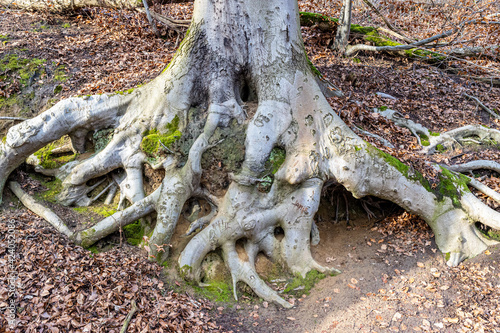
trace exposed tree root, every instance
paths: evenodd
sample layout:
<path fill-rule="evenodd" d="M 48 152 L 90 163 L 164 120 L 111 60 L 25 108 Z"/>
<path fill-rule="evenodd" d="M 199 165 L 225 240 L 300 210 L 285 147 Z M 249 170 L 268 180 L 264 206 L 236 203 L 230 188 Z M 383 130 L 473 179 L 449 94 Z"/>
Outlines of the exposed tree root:
<path fill-rule="evenodd" d="M 9 182 L 9 187 L 22 203 L 26 207 L 34 213 L 42 217 L 57 230 L 63 234 L 67 236 L 73 235 L 68 227 L 64 223 L 53 211 L 47 208 L 36 202 L 33 198 L 23 191 L 20 185 L 14 181 Z"/>
<path fill-rule="evenodd" d="M 418 142 L 422 147 L 422 152 L 429 155 L 434 154 L 438 148 L 444 149 L 448 149 L 462 142 L 470 141 L 479 144 L 490 144 L 496 142 L 500 142 L 500 131 L 482 126 L 476 125 L 468 125 L 442 133 L 432 133 L 427 128 L 404 117 L 394 110 L 388 109 L 383 110 L 375 108 L 374 111 L 380 114 L 386 118 L 393 121 L 397 126 L 409 129 L 412 134 L 416 137 Z M 422 137 L 426 140 L 425 145 L 421 142 Z"/>
<path fill-rule="evenodd" d="M 463 176 L 447 171 L 442 174 L 441 183 L 434 189 L 426 179 L 397 160 L 363 141 L 332 110 L 316 81 L 304 52 L 298 20 L 297 3 L 293 1 L 260 2 L 200 1 L 196 3 L 190 30 L 169 67 L 155 80 L 125 95 L 106 95 L 70 99 L 61 102 L 37 117 L 12 127 L 0 145 L 0 191 L 9 174 L 29 156 L 51 142 L 69 133 L 74 151 L 84 152 L 88 132 L 104 129 L 114 129 L 113 136 L 106 147 L 86 160 L 71 162 L 56 170 L 39 170 L 63 178 L 63 189 L 58 200 L 67 205 L 86 206 L 106 195 L 106 202 L 110 202 L 119 188 L 120 195 L 119 211 L 85 230 L 67 232 L 66 226 L 55 223 L 55 227 L 83 246 L 88 246 L 128 224 L 156 212 L 156 223 L 147 227 L 152 257 L 161 262 L 167 259 L 170 241 L 185 203 L 193 197 L 207 200 L 212 208 L 208 215 L 196 218 L 194 213 L 187 235 L 204 228 L 193 236 L 179 258 L 179 265 L 185 277 L 199 282 L 202 278 L 201 263 L 210 250 L 221 249 L 235 286 L 239 280 L 247 284 L 261 297 L 286 307 L 291 306 L 260 278 L 255 269 L 255 258 L 260 251 L 272 260 L 285 264 L 292 273 L 304 276 L 311 270 L 336 274 L 337 270 L 321 266 L 311 256 L 310 245 L 320 241 L 313 220 L 324 182 L 342 185 L 357 198 L 369 195 L 388 200 L 425 219 L 433 229 L 438 247 L 447 255 L 448 265 L 457 265 L 461 260 L 482 253 L 491 242 L 474 227 L 477 221 L 493 228 L 500 228 L 500 214 L 490 209 L 470 193 Z M 217 197 L 200 186 L 203 154 L 220 143 L 214 133 L 221 130 L 231 131 L 236 127 L 243 128 L 245 148 L 243 164 L 232 176 L 232 182 L 222 197 Z M 440 135 L 441 145 L 473 136 L 500 141 L 500 132 L 476 126 L 469 126 Z M 268 193 L 264 193 L 258 188 L 271 153 L 277 146 L 287 152 L 283 164 L 278 168 Z M 155 169 L 165 169 L 165 176 L 160 186 L 150 193 L 144 191 L 143 168 L 146 163 Z M 415 136 L 429 131 L 416 123 L 401 122 L 401 126 L 410 126 Z M 258 101 L 256 112 L 246 113 L 244 100 Z M 236 242 L 243 242 L 247 259 L 240 258 L 236 250 Z M 280 241 L 273 235 L 277 227 L 284 229 L 284 238 Z M 400 122 L 394 113 L 386 112 L 387 117 Z M 172 144 L 182 135 L 180 143 Z"/>

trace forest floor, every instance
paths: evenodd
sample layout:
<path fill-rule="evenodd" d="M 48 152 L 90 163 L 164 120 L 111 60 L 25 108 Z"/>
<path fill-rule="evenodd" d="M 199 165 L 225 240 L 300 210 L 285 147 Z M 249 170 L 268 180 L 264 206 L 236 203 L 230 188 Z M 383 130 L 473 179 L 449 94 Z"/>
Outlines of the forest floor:
<path fill-rule="evenodd" d="M 336 206 L 353 200 L 344 198 L 344 193 L 325 190 L 317 221 L 322 241 L 311 249 L 317 262 L 339 268 L 343 274 L 320 279 L 309 292 L 302 292 L 301 285 L 285 297 L 296 305 L 291 311 L 278 308 L 240 290 L 240 303 L 230 300 L 216 301 L 214 294 L 198 294 L 170 269 L 166 270 L 146 260 L 145 251 L 127 244 L 120 233 L 107 241 L 115 247 L 102 253 L 92 253 L 72 244 L 27 210 L 7 190 L 0 214 L 0 310 L 5 314 L 7 303 L 7 233 L 11 224 L 15 224 L 18 285 L 18 332 L 118 332 L 131 307 L 132 298 L 137 302 L 140 310 L 131 322 L 129 332 L 209 331 L 242 332 L 500 332 L 500 249 L 496 246 L 454 268 L 447 267 L 442 254 L 436 248 L 431 230 L 420 219 L 388 206 L 385 211 L 371 208 L 378 216 L 370 220 L 359 212 L 347 222 L 344 208 L 335 214 Z M 0 116 L 32 117 L 65 97 L 127 90 L 154 78 L 170 61 L 180 40 L 175 32 L 162 30 L 163 38 L 157 38 L 152 34 L 145 18 L 136 12 L 92 9 L 67 16 L 0 10 Z M 364 138 L 432 178 L 436 176 L 426 162 L 454 164 L 477 159 L 499 160 L 498 147 L 495 143 L 481 150 L 472 144 L 430 156 L 422 156 L 417 140 L 408 130 L 399 128 L 371 111 L 374 107 L 387 106 L 436 132 L 444 132 L 468 124 L 479 124 L 498 129 L 500 124 L 470 100 L 463 97 L 464 92 L 478 98 L 492 110 L 500 110 L 500 88 L 466 79 L 423 62 L 384 54 L 360 54 L 353 58 L 338 57 L 328 49 L 333 34 L 312 27 L 303 29 L 306 48 L 313 63 L 331 81 L 341 88 L 347 97 L 329 99 L 333 109 L 351 126 L 357 125 L 390 141 L 397 148 L 389 149 L 370 137 Z M 44 193 L 43 179 L 31 180 L 23 170 L 14 175 L 31 194 Z M 98 214 L 83 215 L 69 208 L 55 207 L 68 224 L 99 218 Z M 156 9 L 176 18 L 190 18 L 191 5 L 175 5 Z M 500 175 L 481 171 L 476 175 L 493 188 L 500 189 Z M 14 122 L 0 121 L 0 137 Z M 265 275 L 266 259 L 260 258 L 257 265 Z M 189 225 L 186 221 L 179 224 L 177 234 L 181 234 Z M 3 315 L 0 319 L 0 333 L 8 329 Z M 273 280 L 277 288 L 284 289 L 287 281 Z M 377 91 L 394 96 L 396 100 L 379 97 Z M 498 71 L 498 62 L 481 63 Z M 311 11 L 306 2 L 300 2 L 303 9 Z M 487 201 L 492 207 L 499 208 L 494 202 Z M 188 239 L 179 238 L 179 246 Z"/>

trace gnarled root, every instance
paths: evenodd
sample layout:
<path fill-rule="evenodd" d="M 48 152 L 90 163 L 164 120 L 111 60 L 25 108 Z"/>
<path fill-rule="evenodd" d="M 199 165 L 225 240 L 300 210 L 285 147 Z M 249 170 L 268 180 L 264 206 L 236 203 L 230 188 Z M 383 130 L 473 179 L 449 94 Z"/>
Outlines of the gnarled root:
<path fill-rule="evenodd" d="M 285 301 L 273 290 L 262 281 L 255 270 L 254 263 L 259 252 L 263 253 L 272 260 L 286 263 L 291 272 L 303 276 L 312 269 L 322 272 L 339 273 L 339 271 L 321 266 L 312 258 L 309 245 L 313 218 L 319 204 L 322 182 L 318 179 L 310 179 L 298 187 L 285 184 L 274 183 L 270 192 L 266 194 L 259 192 L 256 187 L 241 185 L 235 182 L 230 186 L 218 213 L 208 227 L 204 229 L 189 242 L 179 258 L 179 265 L 188 278 L 201 282 L 201 262 L 208 253 L 218 248 L 222 248 L 224 258 L 232 276 L 234 287 L 238 281 L 242 281 L 249 285 L 260 297 L 286 307 L 292 307 L 289 303 Z M 240 258 L 235 248 L 237 241 L 243 239 L 247 260 Z M 274 232 L 277 227 L 281 227 L 284 231 L 284 238 L 279 242 L 275 237 Z M 233 290 L 237 299 L 236 289 Z"/>

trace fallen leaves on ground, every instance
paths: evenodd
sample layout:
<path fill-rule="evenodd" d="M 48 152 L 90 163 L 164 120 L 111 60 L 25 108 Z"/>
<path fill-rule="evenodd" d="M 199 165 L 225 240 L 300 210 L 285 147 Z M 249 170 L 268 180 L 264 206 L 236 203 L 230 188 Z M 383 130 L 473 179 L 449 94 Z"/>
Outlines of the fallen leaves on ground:
<path fill-rule="evenodd" d="M 142 254 L 117 248 L 104 253 L 94 254 L 78 246 L 74 245 L 47 225 L 43 220 L 29 212 L 20 209 L 18 213 L 11 211 L 4 212 L 0 219 L 0 265 L 1 269 L 0 298 L 0 308 L 4 308 L 8 299 L 8 262 L 7 249 L 8 221 L 15 223 L 15 272 L 18 278 L 15 284 L 17 295 L 16 299 L 18 324 L 15 332 L 119 332 L 127 315 L 131 309 L 131 301 L 135 300 L 139 310 L 130 323 L 128 332 L 198 332 L 217 331 L 217 326 L 211 316 L 210 312 L 212 305 L 204 299 L 196 299 L 186 294 L 174 292 L 165 285 L 161 278 L 162 267 L 148 260 Z M 3 316 L 0 320 L 0 326 L 8 327 Z"/>

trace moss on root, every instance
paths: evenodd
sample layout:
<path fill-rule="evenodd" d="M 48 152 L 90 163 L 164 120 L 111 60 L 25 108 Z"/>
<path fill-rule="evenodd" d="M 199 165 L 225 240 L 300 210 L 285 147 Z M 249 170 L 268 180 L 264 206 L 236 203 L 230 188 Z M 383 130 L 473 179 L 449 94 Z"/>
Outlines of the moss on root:
<path fill-rule="evenodd" d="M 426 190 L 430 192 L 434 192 L 429 181 L 419 172 L 415 170 L 407 165 L 403 163 L 398 159 L 389 154 L 384 152 L 377 148 L 369 144 L 367 146 L 367 151 L 370 155 L 374 156 L 378 156 L 384 159 L 388 164 L 392 166 L 396 169 L 406 178 L 413 181 L 419 182 Z"/>
<path fill-rule="evenodd" d="M 334 18 L 324 15 L 316 13 L 304 12 L 299 12 L 300 18 L 300 22 L 301 26 L 312 26 L 316 25 L 320 30 L 325 31 L 329 31 L 333 30 L 338 23 L 338 19 Z"/>
<path fill-rule="evenodd" d="M 461 206 L 460 199 L 463 193 L 470 192 L 468 185 L 470 182 L 469 178 L 461 174 L 449 171 L 445 168 L 441 167 L 441 172 L 439 176 L 440 181 L 438 185 L 437 190 L 440 195 L 438 199 L 442 200 L 443 198 L 448 197 L 452 200 L 453 207 L 460 208 Z"/>
<path fill-rule="evenodd" d="M 38 158 L 40 166 L 46 169 L 54 169 L 59 167 L 67 163 L 76 159 L 77 154 L 64 155 L 60 156 L 53 156 L 52 152 L 54 148 L 55 148 L 63 143 L 64 139 L 61 139 L 48 145 L 35 152 L 34 155 Z"/>
<path fill-rule="evenodd" d="M 62 189 L 62 181 L 56 178 L 51 179 L 53 180 L 48 180 L 41 177 L 33 177 L 36 179 L 40 179 L 42 185 L 47 188 L 47 190 L 42 192 L 36 193 L 35 196 L 37 199 L 46 201 L 51 202 L 57 202 L 57 196 Z"/>
<path fill-rule="evenodd" d="M 177 115 L 170 123 L 166 125 L 165 129 L 160 130 L 156 129 L 153 129 L 145 132 L 141 144 L 141 150 L 151 157 L 157 157 L 161 150 L 164 149 L 164 146 L 168 148 L 180 138 L 182 134 L 179 130 L 179 118 Z"/>
<path fill-rule="evenodd" d="M 285 289 L 284 288 L 284 293 L 297 296 L 299 295 L 306 294 L 308 295 L 310 291 L 315 285 L 318 282 L 326 277 L 326 275 L 315 270 L 311 270 L 311 271 L 307 273 L 305 277 L 298 275 L 290 281 L 288 283 Z"/>
<path fill-rule="evenodd" d="M 136 221 L 124 227 L 123 226 L 123 231 L 128 243 L 132 245 L 137 246 L 142 242 L 144 234 L 144 228 L 141 223 L 140 221 Z"/>
<path fill-rule="evenodd" d="M 468 185 L 470 181 L 469 178 L 461 174 L 453 172 L 441 167 L 441 171 L 439 177 L 439 183 L 433 188 L 430 183 L 421 173 L 406 165 L 391 155 L 384 152 L 373 146 L 368 144 L 367 149 L 369 154 L 381 157 L 390 165 L 399 171 L 407 179 L 418 182 L 428 191 L 434 194 L 439 201 L 442 201 L 446 198 L 450 198 L 454 207 L 460 208 L 461 206 L 460 200 L 463 193 L 470 192 Z"/>

